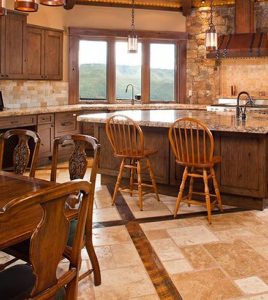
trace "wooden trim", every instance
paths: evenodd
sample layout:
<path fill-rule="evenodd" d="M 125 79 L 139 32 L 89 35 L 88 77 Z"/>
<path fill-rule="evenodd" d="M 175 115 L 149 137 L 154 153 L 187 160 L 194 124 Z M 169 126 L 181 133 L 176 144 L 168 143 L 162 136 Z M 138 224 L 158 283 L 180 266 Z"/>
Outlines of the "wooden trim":
<path fill-rule="evenodd" d="M 107 61 L 107 99 L 109 103 L 115 103 L 116 101 L 116 74 L 115 63 L 116 65 L 115 58 L 115 40 L 109 40 L 107 46 L 108 46 L 107 51 L 107 56 L 108 54 Z"/>
<path fill-rule="evenodd" d="M 178 42 L 177 47 L 177 65 L 176 65 L 178 69 L 177 72 L 177 95 L 176 93 L 178 103 L 186 103 L 186 64 L 187 58 L 186 60 L 187 50 L 187 43 L 186 41 L 179 44 Z"/>
<path fill-rule="evenodd" d="M 69 104 L 75 104 L 78 102 L 79 98 L 79 68 L 78 63 L 79 57 L 78 59 L 79 43 L 79 38 L 75 36 L 70 36 L 69 39 Z"/>
<path fill-rule="evenodd" d="M 29 28 L 27 27 L 34 28 L 35 28 L 47 30 L 51 30 L 60 32 L 64 32 L 65 31 L 61 29 L 57 29 L 43 26 L 32 24 L 28 24 L 27 22 L 26 27 Z"/>
<path fill-rule="evenodd" d="M 127 37 L 129 33 L 129 30 L 115 29 L 101 29 L 73 27 L 69 27 L 69 35 L 72 36 L 72 35 L 97 37 Z M 140 39 L 144 38 L 148 38 L 164 40 L 187 40 L 188 36 L 189 35 L 185 32 L 181 32 L 161 31 L 136 31 L 137 34 Z"/>
<path fill-rule="evenodd" d="M 189 16 L 191 14 L 192 8 L 192 0 L 182 0 L 182 11 L 184 16 Z"/>
<path fill-rule="evenodd" d="M 142 103 L 149 103 L 150 101 L 150 67 L 148 63 L 145 63 L 150 61 L 150 45 L 148 41 L 145 41 L 142 46 L 142 66 L 141 73 L 142 71 L 141 78 L 142 82 L 141 83 L 141 97 Z"/>

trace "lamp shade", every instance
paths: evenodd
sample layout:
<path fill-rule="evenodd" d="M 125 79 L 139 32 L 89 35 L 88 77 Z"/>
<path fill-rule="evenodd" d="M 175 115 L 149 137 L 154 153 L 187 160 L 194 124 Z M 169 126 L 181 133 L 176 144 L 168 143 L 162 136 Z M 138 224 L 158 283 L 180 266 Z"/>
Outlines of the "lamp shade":
<path fill-rule="evenodd" d="M 38 9 L 38 5 L 35 0 L 15 0 L 14 5 L 14 9 L 19 11 L 30 12 L 36 12 Z"/>
<path fill-rule="evenodd" d="M 215 29 L 214 25 L 210 25 L 209 29 L 206 32 L 205 44 L 207 52 L 208 51 L 216 51 L 217 49 L 217 33 Z"/>
<path fill-rule="evenodd" d="M 132 35 L 131 33 L 128 37 L 128 52 L 131 53 L 137 53 L 138 51 L 138 39 L 136 34 L 135 36 L 134 32 Z"/>
<path fill-rule="evenodd" d="M 65 0 L 40 0 L 40 4 L 48 6 L 64 6 L 65 4 Z"/>

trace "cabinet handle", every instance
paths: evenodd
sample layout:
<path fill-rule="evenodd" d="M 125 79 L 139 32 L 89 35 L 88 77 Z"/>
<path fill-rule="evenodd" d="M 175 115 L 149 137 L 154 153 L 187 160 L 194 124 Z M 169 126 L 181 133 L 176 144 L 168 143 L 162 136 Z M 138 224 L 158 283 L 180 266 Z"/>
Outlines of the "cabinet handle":
<path fill-rule="evenodd" d="M 60 124 L 63 126 L 68 126 L 73 124 L 73 122 L 69 121 L 70 122 L 64 122 Z"/>
<path fill-rule="evenodd" d="M 14 121 L 9 122 L 12 124 L 18 124 L 18 120 L 16 120 Z"/>
<path fill-rule="evenodd" d="M 2 74 L 1 75 L 2 78 L 6 76 Z"/>
<path fill-rule="evenodd" d="M 73 116 L 74 117 L 76 117 L 78 115 L 74 113 Z"/>
<path fill-rule="evenodd" d="M 6 78 L 10 77 L 8 76 L 10 75 L 5 75 Z"/>

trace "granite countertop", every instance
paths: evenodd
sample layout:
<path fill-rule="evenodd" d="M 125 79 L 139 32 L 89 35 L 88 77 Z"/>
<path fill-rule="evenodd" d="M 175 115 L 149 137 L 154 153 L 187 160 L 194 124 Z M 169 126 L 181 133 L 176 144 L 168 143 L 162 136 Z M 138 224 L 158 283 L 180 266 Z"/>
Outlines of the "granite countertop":
<path fill-rule="evenodd" d="M 123 104 L 85 104 L 69 105 L 59 106 L 37 107 L 32 108 L 10 109 L 6 109 L 0 112 L 0 117 L 5 117 L 36 114 L 52 113 L 57 112 L 80 111 L 86 110 L 89 111 L 98 111 L 102 110 L 103 111 L 128 110 L 138 110 L 136 109 L 145 110 L 180 109 L 186 109 L 190 110 L 194 109 L 199 110 L 206 110 L 206 105 L 181 104 L 162 104 L 164 103 L 156 104 L 138 104 L 132 105 L 127 103 Z"/>
<path fill-rule="evenodd" d="M 213 131 L 235 132 L 244 133 L 253 133 L 264 134 L 268 133 L 268 116 L 264 114 L 249 112 L 247 114 L 247 121 L 242 121 L 235 117 L 235 112 L 214 112 L 198 110 L 150 110 L 145 111 L 141 110 L 131 111 L 123 111 L 111 113 L 102 113 L 81 115 L 76 119 L 82 122 L 101 123 L 105 123 L 107 118 L 115 114 L 121 114 L 126 115 L 135 120 L 140 126 L 159 127 L 169 127 L 177 118 L 188 117 L 196 118 L 202 121 Z"/>

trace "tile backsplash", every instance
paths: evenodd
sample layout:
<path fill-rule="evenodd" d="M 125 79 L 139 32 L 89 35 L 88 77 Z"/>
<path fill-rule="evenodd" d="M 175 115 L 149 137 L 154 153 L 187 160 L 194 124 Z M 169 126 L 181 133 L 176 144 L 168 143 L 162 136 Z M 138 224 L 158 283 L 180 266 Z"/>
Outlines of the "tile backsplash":
<path fill-rule="evenodd" d="M 2 91 L 3 99 L 5 107 L 10 108 L 23 108 L 34 107 L 59 106 L 68 104 L 68 82 L 60 81 L 44 81 L 4 80 L 0 82 L 0 90 Z"/>

